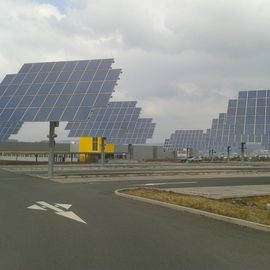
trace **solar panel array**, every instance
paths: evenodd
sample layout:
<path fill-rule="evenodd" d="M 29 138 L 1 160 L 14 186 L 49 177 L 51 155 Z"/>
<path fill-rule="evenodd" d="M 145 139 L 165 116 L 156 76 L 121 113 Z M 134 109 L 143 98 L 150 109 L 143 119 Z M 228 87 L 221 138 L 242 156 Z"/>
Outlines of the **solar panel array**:
<path fill-rule="evenodd" d="M 69 121 L 66 129 L 70 130 L 69 137 L 81 137 L 85 136 L 100 137 L 105 137 L 112 141 L 124 143 L 145 143 L 147 138 L 151 138 L 153 134 L 155 126 L 151 119 L 139 119 L 141 108 L 136 108 L 136 102 L 112 102 L 108 103 L 120 74 L 122 69 L 111 69 L 114 59 L 97 59 L 93 60 L 69 61 L 24 64 L 17 74 L 7 74 L 0 84 L 0 123 L 8 123 L 1 129 L 2 139 L 6 139 L 13 133 L 18 131 L 20 126 L 24 122 L 57 121 Z M 15 125 L 18 129 L 13 129 Z"/>
<path fill-rule="evenodd" d="M 3 141 L 8 140 L 9 137 L 14 134 L 17 134 L 21 127 L 23 123 L 21 122 L 0 122 L 0 141 Z"/>
<path fill-rule="evenodd" d="M 265 149 L 270 149 L 270 90 L 254 90 L 252 91 L 240 91 L 237 99 L 230 99 L 228 103 L 227 113 L 221 113 L 217 119 L 213 119 L 211 129 L 205 134 L 206 146 L 205 150 L 213 147 L 216 150 L 224 150 L 228 145 L 239 149 L 241 142 L 254 143 L 259 143 Z M 172 144 L 171 140 L 167 141 L 165 145 Z"/>
<path fill-rule="evenodd" d="M 107 143 L 122 144 L 145 144 L 148 138 L 152 138 L 155 126 L 151 118 L 143 118 L 139 119 L 141 108 L 136 108 L 136 101 L 126 101 L 122 102 L 111 102 L 105 107 L 97 109 L 93 109 L 87 121 L 75 122 L 69 122 L 66 127 L 70 131 L 68 137 L 107 137 Z"/>
<path fill-rule="evenodd" d="M 263 137 L 267 134 L 270 134 L 270 90 L 262 90 L 258 91 L 243 91 L 239 92 L 238 100 L 230 100 L 228 107 L 228 124 L 234 127 L 234 132 L 236 136 L 236 141 L 240 141 L 242 140 L 250 142 L 261 142 Z"/>
<path fill-rule="evenodd" d="M 148 139 L 152 138 L 155 128 L 156 124 L 152 123 L 152 119 L 150 118 L 141 118 L 136 121 L 136 125 L 129 129 L 129 127 L 125 132 L 122 137 L 109 137 L 107 141 L 109 142 L 107 143 L 122 144 L 145 144 L 147 140 Z"/>
<path fill-rule="evenodd" d="M 136 108 L 136 102 L 110 102 L 106 107 L 98 108 L 93 109 L 87 121 L 79 122 L 68 123 L 66 128 L 70 130 L 68 137 L 97 137 L 116 138 L 120 138 L 124 136 L 126 130 L 134 128 L 141 111 L 141 108 Z"/>
<path fill-rule="evenodd" d="M 176 130 L 173 134 L 172 133 L 168 142 L 168 139 L 166 143 L 166 147 L 168 150 L 172 150 L 174 151 L 189 147 L 197 149 L 201 149 L 204 145 L 205 144 L 205 140 L 203 130 Z"/>
<path fill-rule="evenodd" d="M 217 150 L 221 150 L 228 146 L 233 141 L 234 137 L 230 127 L 227 123 L 227 114 L 225 113 L 220 113 L 218 118 L 212 120 L 212 125 L 210 130 L 209 131 L 209 139 L 208 144 L 209 148 L 214 148 Z"/>
<path fill-rule="evenodd" d="M 121 71 L 120 69 L 111 69 L 113 59 L 98 59 L 94 60 L 71 61 L 38 63 L 34 63 L 24 64 L 17 74 L 7 74 L 0 85 L 0 122 L 7 122 L 12 121 L 16 122 L 39 121 L 79 121 L 86 120 L 92 107 L 97 107 L 106 106 L 111 96 Z"/>
<path fill-rule="evenodd" d="M 163 146 L 165 150 L 169 150 L 170 144 L 170 139 L 168 138 L 166 138 L 164 144 L 164 146 Z"/>

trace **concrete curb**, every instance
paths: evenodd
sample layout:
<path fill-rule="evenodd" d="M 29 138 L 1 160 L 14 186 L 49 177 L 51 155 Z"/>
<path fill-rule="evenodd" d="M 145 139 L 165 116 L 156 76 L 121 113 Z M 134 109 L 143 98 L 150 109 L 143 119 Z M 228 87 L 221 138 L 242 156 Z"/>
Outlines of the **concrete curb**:
<path fill-rule="evenodd" d="M 120 192 L 125 190 L 127 189 L 119 189 L 114 192 L 114 193 L 119 196 L 135 200 L 165 207 L 180 211 L 183 211 L 199 215 L 204 216 L 218 220 L 231 223 L 258 230 L 270 232 L 270 226 L 253 222 L 240 219 L 221 215 L 196 209 L 188 207 L 173 204 L 154 200 L 127 194 Z"/>
<path fill-rule="evenodd" d="M 183 179 L 188 180 L 195 179 L 206 180 L 216 178 L 241 178 L 246 177 L 244 178 L 259 177 L 269 177 L 270 174 L 232 174 L 211 174 L 187 175 L 189 174 L 183 175 L 175 175 L 171 176 L 169 175 L 165 176 L 161 175 L 149 176 L 135 176 L 137 175 L 129 176 L 114 176 L 110 177 L 106 176 L 104 177 L 101 175 L 97 176 L 93 175 L 89 177 L 87 175 L 81 176 L 53 176 L 52 178 L 48 178 L 48 176 L 44 174 L 42 175 L 34 172 L 32 173 L 24 173 L 27 175 L 57 182 L 65 183 L 65 182 L 69 183 L 70 181 L 76 183 L 85 182 L 90 181 L 88 182 L 97 181 L 128 181 L 130 180 L 135 181 L 144 180 L 142 181 L 149 180 L 153 181 L 166 180 L 181 180 Z M 15 172 L 10 170 L 6 170 L 10 172 Z"/>

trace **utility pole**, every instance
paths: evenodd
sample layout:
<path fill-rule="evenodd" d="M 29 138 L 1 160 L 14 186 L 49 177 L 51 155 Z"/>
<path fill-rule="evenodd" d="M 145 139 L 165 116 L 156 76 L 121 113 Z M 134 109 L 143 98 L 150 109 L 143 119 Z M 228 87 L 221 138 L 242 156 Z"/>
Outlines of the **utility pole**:
<path fill-rule="evenodd" d="M 228 146 L 227 149 L 227 162 L 230 162 L 230 158 L 231 146 Z"/>

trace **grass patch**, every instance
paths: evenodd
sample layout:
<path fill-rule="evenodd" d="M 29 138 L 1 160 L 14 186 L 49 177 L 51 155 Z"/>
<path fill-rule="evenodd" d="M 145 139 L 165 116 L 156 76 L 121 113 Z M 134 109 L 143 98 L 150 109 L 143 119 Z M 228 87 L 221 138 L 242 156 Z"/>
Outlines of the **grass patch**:
<path fill-rule="evenodd" d="M 258 223 L 268 225 L 270 225 L 270 215 L 266 208 L 266 204 L 270 202 L 270 196 L 257 196 L 237 198 L 223 199 L 211 199 L 199 196 L 188 195 L 176 193 L 169 191 L 165 191 L 148 188 L 138 188 L 134 189 L 120 191 L 123 193 L 159 201 L 193 208 L 205 211 L 222 215 L 241 219 Z"/>

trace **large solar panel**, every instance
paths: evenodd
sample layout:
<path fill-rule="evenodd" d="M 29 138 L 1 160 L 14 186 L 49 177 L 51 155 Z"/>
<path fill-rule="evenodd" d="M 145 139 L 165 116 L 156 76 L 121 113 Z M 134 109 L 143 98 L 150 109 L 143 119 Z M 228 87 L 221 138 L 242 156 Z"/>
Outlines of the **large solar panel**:
<path fill-rule="evenodd" d="M 218 123 L 212 123 L 210 145 L 214 148 L 218 150 L 224 149 L 227 146 L 231 146 L 239 150 L 241 142 L 260 143 L 265 149 L 269 149 L 270 119 L 270 90 L 253 90 L 251 91 L 240 91 L 237 99 L 229 99 L 227 110 L 223 123 L 222 133 L 218 133 Z M 219 116 L 219 119 L 212 121 L 218 121 L 222 120 Z"/>
<path fill-rule="evenodd" d="M 233 103 L 229 103 L 228 109 L 228 113 L 231 119 L 230 124 L 234 126 L 235 133 L 239 138 L 241 135 L 245 135 L 252 141 L 261 141 L 261 136 L 270 133 L 270 91 L 262 90 L 258 91 L 243 91 L 239 92 L 238 99 Z"/>
<path fill-rule="evenodd" d="M 86 120 L 92 107 L 97 107 L 106 106 L 111 96 L 121 71 L 120 69 L 111 69 L 113 59 L 98 59 L 94 60 L 71 61 L 38 63 L 34 63 L 24 64 L 17 74 L 7 74 L 0 85 L 0 122 L 7 122 L 12 121 L 16 122 L 39 121 L 79 121 Z"/>
<path fill-rule="evenodd" d="M 212 120 L 212 125 L 209 134 L 209 144 L 208 142 L 209 148 L 213 148 L 216 150 L 221 150 L 226 148 L 227 146 L 232 144 L 234 137 L 232 132 L 231 134 L 231 128 L 227 123 L 227 114 L 225 113 L 220 113 L 218 118 Z"/>
<path fill-rule="evenodd" d="M 107 142 L 109 143 L 120 144 L 144 144 L 148 141 L 146 140 L 152 138 L 155 128 L 156 124 L 152 123 L 152 119 L 150 118 L 140 118 L 142 119 L 138 119 L 134 127 L 130 129 L 126 130 L 126 131 L 122 137 L 111 137 L 107 138 Z"/>
<path fill-rule="evenodd" d="M 170 139 L 166 138 L 164 142 L 164 146 L 163 146 L 165 150 L 169 150 L 170 144 Z"/>
<path fill-rule="evenodd" d="M 75 122 L 68 123 L 66 129 L 70 129 L 68 137 L 97 137 L 116 138 L 123 137 L 126 131 L 134 128 L 141 111 L 141 108 L 137 108 L 135 101 L 126 101 L 122 102 L 111 102 L 105 107 L 92 109 L 92 110 L 87 121 Z"/>
<path fill-rule="evenodd" d="M 254 90 L 250 91 L 240 91 L 237 99 L 229 101 L 227 114 L 228 116 L 228 123 L 231 127 L 235 136 L 234 141 L 239 144 L 239 142 L 247 142 L 267 144 L 268 138 L 269 133 L 270 135 L 270 90 Z"/>
<path fill-rule="evenodd" d="M 9 139 L 9 137 L 13 134 L 17 134 L 21 127 L 23 123 L 21 122 L 0 122 L 0 141 L 4 141 Z"/>
<path fill-rule="evenodd" d="M 204 135 L 206 143 L 205 150 L 212 149 L 224 152 L 228 146 L 234 147 L 234 151 L 239 151 L 241 142 L 260 144 L 265 149 L 270 149 L 270 90 L 253 90 L 251 91 L 240 91 L 237 99 L 230 99 L 228 102 L 227 113 L 220 113 L 218 118 L 213 119 L 211 129 L 208 129 Z M 182 138 L 177 143 L 177 135 L 173 133 L 170 139 L 165 141 L 164 146 L 168 149 L 176 149 L 176 146 L 182 145 L 186 143 L 187 138 Z M 196 138 L 197 142 L 194 144 L 199 144 L 200 138 Z"/>
<path fill-rule="evenodd" d="M 182 150 L 187 147 L 198 150 L 205 148 L 206 140 L 205 133 L 201 130 L 176 130 L 175 132 L 171 134 L 170 139 L 166 139 L 164 146 L 169 150 L 175 151 Z"/>

